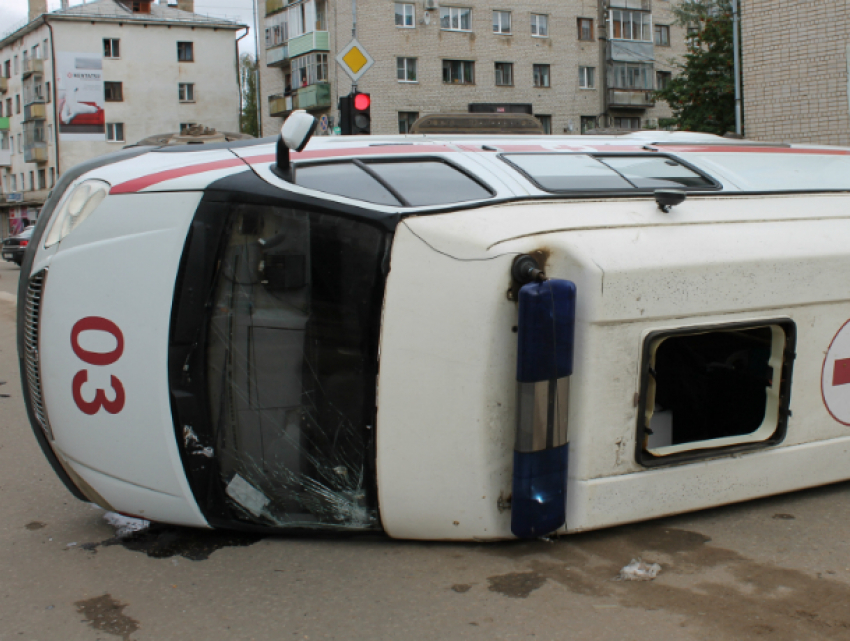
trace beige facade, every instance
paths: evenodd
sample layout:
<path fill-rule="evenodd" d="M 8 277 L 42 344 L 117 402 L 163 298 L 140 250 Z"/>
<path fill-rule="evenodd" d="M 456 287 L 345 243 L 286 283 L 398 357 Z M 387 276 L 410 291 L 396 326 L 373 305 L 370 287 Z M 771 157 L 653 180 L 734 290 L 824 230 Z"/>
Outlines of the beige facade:
<path fill-rule="evenodd" d="M 488 104 L 492 109 L 523 110 L 542 117 L 552 134 L 578 134 L 589 126 L 656 127 L 659 119 L 671 115 L 666 103 L 654 104 L 651 92 L 657 87 L 657 72 L 674 72 L 674 63 L 686 50 L 684 29 L 673 24 L 670 0 L 512 0 L 461 0 L 397 2 L 390 0 L 357 0 L 357 38 L 376 63 L 358 82 L 358 90 L 372 94 L 372 134 L 400 133 L 417 114 L 468 112 L 473 104 Z M 338 97 L 349 93 L 353 82 L 333 59 L 351 40 L 352 13 L 350 0 L 301 0 L 286 5 L 282 0 L 267 0 L 259 53 L 263 136 L 278 132 L 284 116 L 293 108 L 306 108 L 318 116 L 337 117 Z M 326 55 L 327 72 L 308 77 L 307 87 L 297 78 L 298 57 Z M 300 18 L 305 15 L 314 35 L 304 29 Z M 314 49 L 305 52 L 303 40 L 309 40 Z M 640 19 L 641 27 L 636 31 L 631 21 Z M 327 85 L 318 92 L 312 84 Z M 625 28 L 633 29 L 627 38 Z"/>
<path fill-rule="evenodd" d="M 76 164 L 119 149 L 153 134 L 178 131 L 183 124 L 199 124 L 225 131 L 238 131 L 240 107 L 236 34 L 246 26 L 185 11 L 165 4 L 150 4 L 135 13 L 132 2 L 101 0 L 45 14 L 43 1 L 31 0 L 31 21 L 24 27 L 0 39 L 0 209 L 0 238 L 18 231 L 26 222 L 35 220 L 48 193 L 63 172 Z M 101 109 L 99 132 L 76 136 L 61 134 L 56 120 L 70 115 L 62 112 L 67 98 L 58 70 L 69 55 L 94 60 L 100 63 L 98 97 L 85 103 Z M 183 7 L 191 9 L 192 1 L 184 0 Z"/>
<path fill-rule="evenodd" d="M 850 145 L 850 87 L 847 82 L 850 71 L 850 4 L 845 0 L 822 0 L 801 2 L 797 0 L 747 0 L 741 3 L 744 135 L 748 138 L 763 141 Z"/>

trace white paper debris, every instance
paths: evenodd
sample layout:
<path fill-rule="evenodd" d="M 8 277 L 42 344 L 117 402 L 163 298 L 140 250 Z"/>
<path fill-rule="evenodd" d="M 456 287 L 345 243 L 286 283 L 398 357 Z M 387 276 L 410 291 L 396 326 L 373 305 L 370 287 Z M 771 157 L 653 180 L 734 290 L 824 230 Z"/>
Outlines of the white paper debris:
<path fill-rule="evenodd" d="M 227 486 L 226 491 L 231 498 L 250 512 L 256 516 L 263 516 L 265 508 L 270 501 L 262 492 L 254 487 L 238 474 L 235 474 L 233 478 Z"/>
<path fill-rule="evenodd" d="M 133 533 L 150 527 L 150 522 L 144 519 L 125 516 L 114 512 L 106 512 L 103 517 L 108 523 L 116 529 L 116 534 L 118 538 L 125 538 Z"/>
<path fill-rule="evenodd" d="M 639 558 L 637 559 L 632 559 L 631 563 L 621 569 L 620 573 L 615 580 L 624 581 L 643 581 L 652 580 L 657 577 L 661 570 L 661 566 L 657 563 L 649 564 L 645 563 Z"/>

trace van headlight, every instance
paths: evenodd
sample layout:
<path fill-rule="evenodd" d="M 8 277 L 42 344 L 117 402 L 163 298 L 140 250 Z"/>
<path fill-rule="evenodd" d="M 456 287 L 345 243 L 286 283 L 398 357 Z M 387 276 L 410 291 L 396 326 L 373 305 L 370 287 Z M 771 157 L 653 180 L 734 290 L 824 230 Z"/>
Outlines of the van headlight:
<path fill-rule="evenodd" d="M 108 194 L 110 187 L 108 183 L 98 180 L 86 180 L 78 185 L 64 198 L 55 215 L 44 245 L 47 248 L 57 243 L 69 234 L 78 226 L 92 213 Z"/>

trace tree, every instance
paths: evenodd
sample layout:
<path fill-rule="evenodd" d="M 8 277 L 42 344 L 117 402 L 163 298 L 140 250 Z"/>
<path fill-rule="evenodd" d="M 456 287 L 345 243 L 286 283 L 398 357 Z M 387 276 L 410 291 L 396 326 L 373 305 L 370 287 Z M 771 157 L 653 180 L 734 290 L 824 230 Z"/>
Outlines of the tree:
<path fill-rule="evenodd" d="M 240 59 L 240 70 L 242 93 L 242 108 L 240 120 L 240 131 L 254 136 L 258 136 L 259 132 L 257 108 L 257 64 L 255 59 L 249 54 L 243 54 Z"/>
<path fill-rule="evenodd" d="M 698 31 L 689 37 L 688 48 L 684 64 L 676 63 L 681 72 L 670 80 L 666 88 L 656 91 L 656 96 L 668 103 L 673 111 L 676 125 L 683 130 L 704 132 L 722 135 L 735 129 L 733 40 L 733 24 L 731 6 L 727 0 L 686 0 L 674 9 L 678 24 L 693 28 L 698 25 Z"/>

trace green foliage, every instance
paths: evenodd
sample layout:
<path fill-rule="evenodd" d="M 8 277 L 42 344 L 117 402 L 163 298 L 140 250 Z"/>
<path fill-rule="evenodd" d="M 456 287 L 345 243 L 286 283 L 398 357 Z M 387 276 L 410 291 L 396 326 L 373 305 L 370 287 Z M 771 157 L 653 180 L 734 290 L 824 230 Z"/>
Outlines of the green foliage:
<path fill-rule="evenodd" d="M 713 3 L 702 0 L 689 0 L 677 7 L 679 11 L 690 11 L 681 16 L 697 16 L 701 27 L 699 33 L 690 37 L 684 64 L 679 64 L 680 73 L 672 78 L 665 89 L 654 92 L 656 97 L 667 102 L 673 111 L 677 126 L 683 130 L 711 133 L 721 135 L 735 129 L 734 99 L 734 70 L 732 37 L 733 31 L 732 13 L 728 2 Z M 696 4 L 707 10 L 709 4 L 714 8 L 701 14 L 696 12 Z"/>
<path fill-rule="evenodd" d="M 242 109 L 240 119 L 240 132 L 248 134 L 257 137 L 259 133 L 257 106 L 257 64 L 255 59 L 249 54 L 243 54 L 240 59 L 240 76 L 242 91 Z"/>

